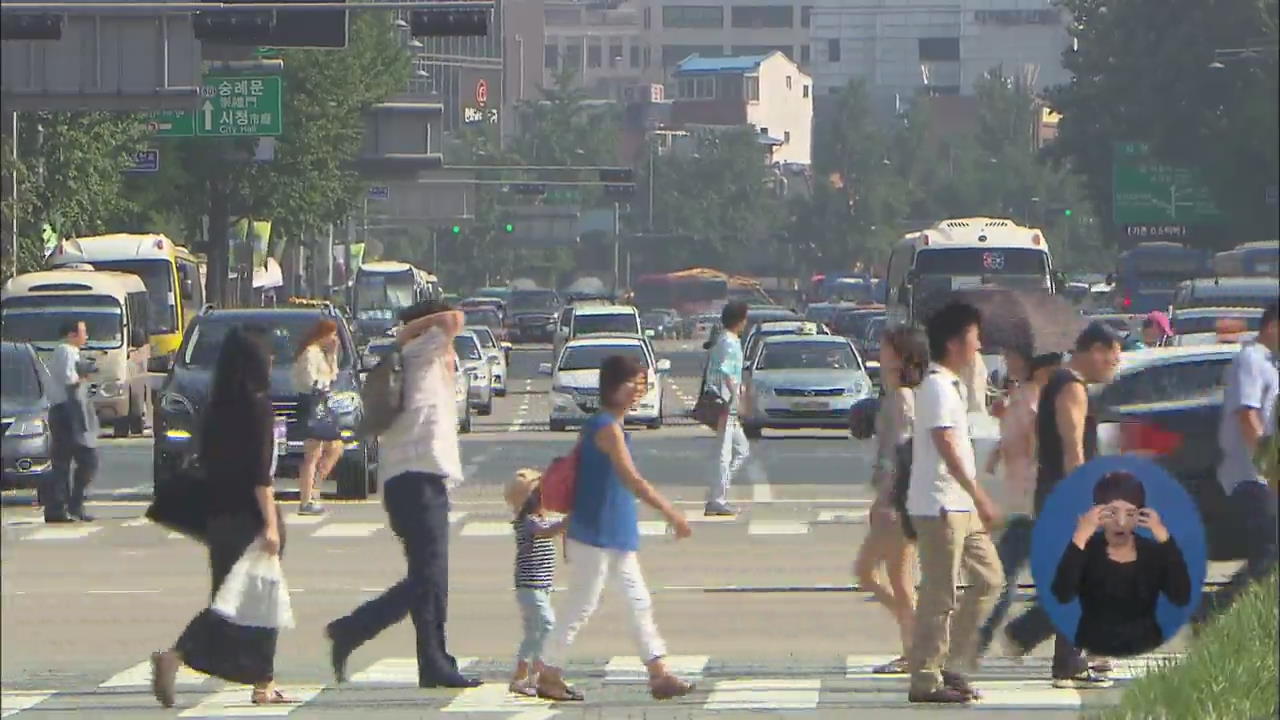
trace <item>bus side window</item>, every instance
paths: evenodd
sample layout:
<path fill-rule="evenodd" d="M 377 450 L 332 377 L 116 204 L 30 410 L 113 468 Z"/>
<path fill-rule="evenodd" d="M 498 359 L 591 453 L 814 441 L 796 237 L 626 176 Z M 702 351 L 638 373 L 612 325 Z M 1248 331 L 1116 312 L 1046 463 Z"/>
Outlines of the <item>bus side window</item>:
<path fill-rule="evenodd" d="M 181 291 L 181 296 L 187 312 L 198 312 L 203 304 L 203 295 L 198 270 L 194 264 L 183 260 L 178 260 L 178 268 Z"/>
<path fill-rule="evenodd" d="M 131 347 L 142 347 L 148 343 L 151 327 L 149 315 L 150 311 L 150 305 L 147 295 L 144 291 L 143 293 L 130 293 L 126 299 L 128 306 L 130 326 L 130 336 L 129 343 Z"/>

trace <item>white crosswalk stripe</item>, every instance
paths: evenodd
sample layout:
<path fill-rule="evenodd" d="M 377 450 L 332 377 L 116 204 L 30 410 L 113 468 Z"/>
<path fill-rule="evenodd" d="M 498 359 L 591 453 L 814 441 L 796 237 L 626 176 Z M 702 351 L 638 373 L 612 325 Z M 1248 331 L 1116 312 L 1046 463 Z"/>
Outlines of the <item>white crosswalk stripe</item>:
<path fill-rule="evenodd" d="M 747 680 L 729 680 L 716 682 L 704 706 L 705 710 L 746 710 L 751 711 L 810 710 L 817 707 L 821 694 L 821 679 L 751 679 Z"/>
<path fill-rule="evenodd" d="M 44 527 L 25 537 L 26 540 L 45 541 L 74 540 L 84 538 L 103 529 L 101 525 L 91 525 L 79 524 L 67 526 L 52 526 Z"/>
<path fill-rule="evenodd" d="M 413 657 L 393 657 L 380 659 L 364 670 L 351 675 L 350 681 L 355 684 L 387 686 L 395 686 L 418 687 L 418 670 L 417 659 Z M 476 662 L 477 658 L 465 658 L 456 658 L 459 671 L 464 672 Z"/>
<path fill-rule="evenodd" d="M 115 675 L 97 687 L 104 689 L 121 688 L 136 688 L 149 687 L 151 682 L 151 661 L 144 661 Z M 197 687 L 202 685 L 211 678 L 208 676 L 193 670 L 185 666 L 181 666 L 176 676 L 176 685 L 180 687 Z"/>
<path fill-rule="evenodd" d="M 325 525 L 313 532 L 311 537 L 345 538 L 360 537 L 367 537 L 385 527 L 385 523 L 336 522 Z"/>
<path fill-rule="evenodd" d="M 461 534 L 464 537 L 508 537 L 512 536 L 514 531 L 510 522 L 489 522 L 473 521 L 465 524 L 462 529 Z"/>
<path fill-rule="evenodd" d="M 506 682 L 485 683 L 477 687 L 464 690 L 440 711 L 447 713 L 522 713 L 532 709 L 545 708 L 550 705 L 549 701 L 511 693 Z"/>
<path fill-rule="evenodd" d="M 605 670 L 605 683 L 642 684 L 648 681 L 648 672 L 642 660 L 637 656 L 615 656 L 608 661 Z M 687 680 L 700 680 L 711 657 L 703 655 L 669 655 L 662 659 L 669 671 Z"/>
<path fill-rule="evenodd" d="M 0 718 L 7 718 L 34 707 L 38 705 L 54 695 L 53 691 L 16 691 L 4 690 L 0 695 Z"/>
<path fill-rule="evenodd" d="M 809 522 L 797 521 L 773 520 L 751 520 L 748 525 L 748 535 L 801 535 L 808 534 L 810 530 Z"/>
<path fill-rule="evenodd" d="M 314 698 L 325 688 L 321 685 L 283 685 L 278 687 L 281 693 L 298 702 L 291 704 L 263 705 L 254 705 L 251 701 L 251 686 L 235 685 L 224 688 L 201 699 L 197 705 L 180 713 L 178 717 L 189 718 L 253 717 L 282 717 L 290 714 Z"/>

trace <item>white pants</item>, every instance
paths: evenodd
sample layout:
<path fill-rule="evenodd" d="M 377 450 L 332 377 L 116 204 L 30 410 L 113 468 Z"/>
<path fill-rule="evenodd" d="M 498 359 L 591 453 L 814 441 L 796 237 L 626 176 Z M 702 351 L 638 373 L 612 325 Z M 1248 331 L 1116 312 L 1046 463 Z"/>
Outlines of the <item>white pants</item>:
<path fill-rule="evenodd" d="M 635 552 L 594 547 L 566 537 L 566 553 L 568 557 L 568 586 L 557 609 L 555 626 L 546 640 L 542 655 L 544 664 L 554 668 L 563 668 L 568 650 L 576 636 L 597 608 L 606 583 L 614 584 L 629 607 L 629 626 L 641 659 L 646 662 L 666 656 L 667 651 L 663 639 L 659 636 L 653 617 L 652 602 Z"/>
<path fill-rule="evenodd" d="M 717 458 L 717 473 L 708 490 L 707 499 L 708 504 L 723 505 L 727 504 L 729 490 L 732 480 L 741 469 L 749 456 L 750 446 L 737 413 L 732 413 L 726 419 L 723 429 L 718 431 L 717 438 L 718 451 Z"/>

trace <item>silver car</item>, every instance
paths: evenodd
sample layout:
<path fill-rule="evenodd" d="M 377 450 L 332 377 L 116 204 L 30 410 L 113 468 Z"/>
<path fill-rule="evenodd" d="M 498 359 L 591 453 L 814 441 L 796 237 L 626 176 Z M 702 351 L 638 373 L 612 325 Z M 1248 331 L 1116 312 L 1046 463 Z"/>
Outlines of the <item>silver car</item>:
<path fill-rule="evenodd" d="M 767 337 L 752 363 L 745 384 L 746 398 L 741 417 L 745 433 L 752 438 L 759 437 L 764 428 L 847 428 L 850 409 L 854 403 L 874 393 L 863 362 L 848 338 L 831 335 L 804 334 Z"/>
<path fill-rule="evenodd" d="M 472 408 L 482 417 L 492 414 L 494 393 L 492 369 L 495 363 L 494 358 L 488 357 L 483 351 L 479 340 L 472 332 L 463 332 L 454 338 L 454 349 L 459 360 L 458 371 L 467 373 L 470 383 L 469 400 Z"/>
<path fill-rule="evenodd" d="M 468 326 L 466 330 L 475 335 L 479 341 L 482 351 L 487 357 L 487 361 L 491 366 L 493 390 L 494 395 L 498 397 L 505 397 L 507 393 L 508 363 L 508 354 L 511 348 L 510 343 L 500 342 L 494 332 L 487 326 Z"/>

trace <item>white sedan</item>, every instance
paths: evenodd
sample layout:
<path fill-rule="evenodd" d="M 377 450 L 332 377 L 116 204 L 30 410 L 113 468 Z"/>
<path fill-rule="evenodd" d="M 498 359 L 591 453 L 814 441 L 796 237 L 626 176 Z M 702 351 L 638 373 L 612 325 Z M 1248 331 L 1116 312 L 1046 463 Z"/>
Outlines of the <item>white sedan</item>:
<path fill-rule="evenodd" d="M 493 394 L 498 397 L 505 397 L 507 393 L 508 363 L 507 353 L 510 348 L 510 344 L 498 340 L 491 328 L 484 326 L 468 326 L 466 330 L 476 336 L 482 351 L 486 356 L 491 368 L 492 376 Z"/>
<path fill-rule="evenodd" d="M 656 360 L 650 345 L 643 338 L 632 335 L 609 336 L 599 335 L 570 340 L 561 352 L 554 366 L 550 363 L 540 364 L 539 373 L 552 377 L 551 404 L 549 424 L 552 431 L 560 431 L 583 423 L 599 410 L 599 369 L 603 360 L 609 356 L 620 355 L 633 358 L 647 371 L 647 393 L 627 414 L 626 421 L 647 426 L 654 429 L 661 427 L 663 416 L 661 376 L 669 372 L 671 367 L 669 359 Z"/>
<path fill-rule="evenodd" d="M 494 362 L 481 351 L 480 342 L 473 333 L 463 332 L 454 338 L 454 349 L 459 360 L 459 371 L 468 374 L 470 385 L 469 398 L 471 407 L 481 416 L 489 416 L 493 410 L 493 378 L 492 369 Z"/>

